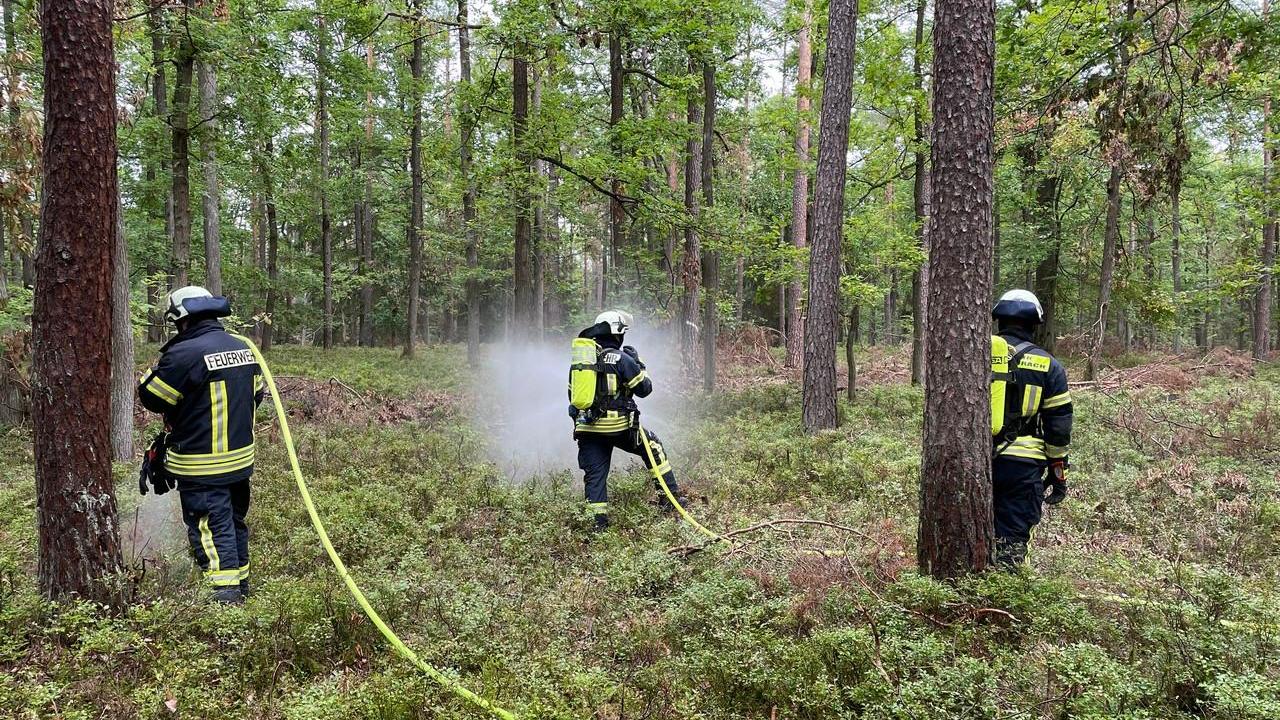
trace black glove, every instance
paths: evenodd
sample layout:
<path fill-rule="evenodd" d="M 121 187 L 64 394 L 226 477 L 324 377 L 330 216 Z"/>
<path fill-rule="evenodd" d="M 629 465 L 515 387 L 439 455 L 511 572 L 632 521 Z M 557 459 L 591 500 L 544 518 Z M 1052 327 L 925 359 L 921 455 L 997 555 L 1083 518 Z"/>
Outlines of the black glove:
<path fill-rule="evenodd" d="M 645 366 L 638 353 L 638 351 L 635 347 L 628 345 L 621 347 L 622 352 L 630 357 L 643 369 Z"/>
<path fill-rule="evenodd" d="M 1067 472 L 1070 464 L 1066 458 L 1050 460 L 1046 482 L 1049 491 L 1044 497 L 1044 503 L 1050 505 L 1057 505 L 1065 499 L 1068 493 Z"/>
<path fill-rule="evenodd" d="M 568 407 L 568 414 L 571 419 L 577 419 L 579 415 L 579 409 L 573 405 L 571 403 Z"/>
<path fill-rule="evenodd" d="M 139 475 L 139 490 L 141 495 L 146 496 L 148 483 L 157 495 L 163 495 L 176 486 L 176 478 L 167 472 L 164 467 L 164 458 L 166 453 L 167 433 L 161 432 L 154 438 L 150 447 L 145 451 Z"/>

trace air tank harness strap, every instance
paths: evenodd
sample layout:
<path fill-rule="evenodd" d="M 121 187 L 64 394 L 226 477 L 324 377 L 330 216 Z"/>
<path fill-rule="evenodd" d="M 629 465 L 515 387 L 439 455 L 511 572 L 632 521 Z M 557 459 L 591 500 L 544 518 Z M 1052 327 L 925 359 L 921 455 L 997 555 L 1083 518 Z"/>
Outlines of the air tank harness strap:
<path fill-rule="evenodd" d="M 481 708 L 500 720 L 515 720 L 515 714 L 474 693 L 449 676 L 419 658 L 383 620 L 370 603 L 348 571 L 332 544 L 314 503 L 302 473 L 285 412 L 272 374 L 261 352 L 253 342 L 245 336 L 232 335 L 245 343 L 251 351 L 261 370 L 272 396 L 273 405 L 285 444 L 293 475 L 307 513 L 324 549 L 347 588 L 367 617 L 398 653 L 451 693 Z"/>

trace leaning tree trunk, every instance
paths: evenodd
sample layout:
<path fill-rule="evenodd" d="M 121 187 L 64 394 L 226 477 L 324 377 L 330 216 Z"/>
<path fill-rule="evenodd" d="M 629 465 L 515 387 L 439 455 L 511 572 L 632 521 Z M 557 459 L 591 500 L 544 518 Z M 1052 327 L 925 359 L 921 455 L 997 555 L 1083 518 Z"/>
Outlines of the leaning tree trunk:
<path fill-rule="evenodd" d="M 810 144 L 810 126 L 809 122 L 812 56 L 810 38 L 813 10 L 813 0 L 805 0 L 801 24 L 797 34 L 797 82 L 796 87 L 797 127 L 794 145 L 796 166 L 792 177 L 792 245 L 799 251 L 804 249 L 808 242 L 808 203 Z M 793 270 L 794 276 L 785 294 L 786 367 L 797 367 L 802 361 L 804 350 L 804 321 L 801 315 L 802 278 L 805 266 L 802 259 L 798 259 Z"/>
<path fill-rule="evenodd" d="M 714 392 L 716 381 L 716 349 L 718 324 L 719 257 L 715 250 L 704 248 L 701 260 L 703 295 L 703 307 L 701 340 L 703 348 L 703 388 L 706 393 Z M 702 61 L 703 81 L 703 118 L 701 156 L 701 180 L 704 208 L 714 207 L 713 168 L 717 89 L 715 67 L 710 58 Z"/>
<path fill-rule="evenodd" d="M 951 578 L 988 567 L 993 541 L 988 379 L 990 364 L 989 302 L 991 293 L 993 174 L 994 0 L 938 0 L 935 7 L 932 154 L 933 206 L 930 221 L 928 357 L 947 360 L 927 363 L 919 527 L 917 553 L 920 570 L 937 578 Z"/>
<path fill-rule="evenodd" d="M 420 0 L 415 0 L 413 7 L 415 23 L 410 64 L 412 80 L 411 100 L 413 104 L 409 159 L 411 182 L 410 207 L 410 220 L 408 228 L 409 259 L 407 271 L 407 283 L 408 289 L 405 342 L 402 354 L 406 358 L 414 358 L 418 329 L 419 297 L 422 270 L 423 186 L 421 161 L 422 129 L 423 119 L 421 89 L 423 69 L 423 37 L 419 24 L 421 13 Z"/>
<path fill-rule="evenodd" d="M 184 0 L 183 25 L 174 62 L 175 66 L 175 79 L 170 123 L 171 129 L 171 159 L 173 210 L 173 228 L 172 267 L 175 288 L 190 284 L 190 253 L 192 220 L 190 204 L 189 155 L 191 128 L 190 124 L 191 94 L 195 57 L 195 50 L 188 27 L 195 0 Z"/>
<path fill-rule="evenodd" d="M 808 308 L 804 337 L 803 382 L 803 423 L 807 433 L 830 429 L 837 425 L 836 342 L 839 326 L 839 287 L 843 233 L 842 229 L 854 63 L 855 59 L 858 9 L 858 0 L 832 0 L 829 7 L 827 53 L 819 131 L 819 144 L 814 206 L 814 237 L 809 265 Z"/>
<path fill-rule="evenodd" d="M 203 176 L 205 188 L 202 199 L 203 237 L 206 261 L 206 273 L 205 286 L 214 295 L 222 295 L 222 280 L 220 242 L 220 192 L 216 150 L 218 131 L 218 116 L 219 108 L 216 73 L 208 58 L 201 58 L 198 67 L 198 77 L 200 101 L 200 114 L 203 125 L 200 137 Z"/>
<path fill-rule="evenodd" d="M 44 194 L 41 211 L 37 282 L 32 320 L 32 406 L 36 474 L 39 588 L 53 601 L 76 597 L 115 605 L 122 598 L 110 581 L 122 565 L 111 464 L 111 292 L 114 247 L 118 233 L 116 153 L 115 59 L 113 45 L 113 3 L 106 0 L 44 0 L 39 7 L 44 58 Z"/>
<path fill-rule="evenodd" d="M 473 138 L 475 114 L 466 94 L 470 92 L 471 68 L 468 10 L 467 0 L 458 0 L 457 13 L 460 74 L 461 85 L 459 117 L 460 145 L 459 172 L 463 186 L 463 214 L 465 227 L 467 278 L 465 288 L 467 311 L 467 355 L 469 363 L 474 367 L 480 363 L 480 284 L 476 276 L 479 269 L 479 239 L 476 224 L 476 188 L 472 170 Z"/>
<path fill-rule="evenodd" d="M 134 459 L 133 442 L 133 418 L 135 381 L 135 361 L 133 328 L 130 307 L 131 284 L 129 269 L 129 259 L 122 201 L 117 197 L 117 218 L 113 249 L 113 265 L 111 291 L 112 366 L 111 385 L 111 431 L 113 458 L 118 461 L 130 461 Z"/>

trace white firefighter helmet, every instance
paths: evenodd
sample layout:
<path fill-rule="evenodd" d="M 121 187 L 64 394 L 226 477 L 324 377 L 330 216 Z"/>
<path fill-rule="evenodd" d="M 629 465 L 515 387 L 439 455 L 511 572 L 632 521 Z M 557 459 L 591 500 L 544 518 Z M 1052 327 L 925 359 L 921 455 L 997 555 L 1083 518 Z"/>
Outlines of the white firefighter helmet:
<path fill-rule="evenodd" d="M 624 311 L 616 310 L 610 310 L 600 313 L 595 319 L 595 325 L 603 322 L 609 325 L 612 334 L 620 336 L 624 335 L 631 325 L 633 320 L 632 315 Z"/>
<path fill-rule="evenodd" d="M 1023 320 L 1038 324 L 1044 322 L 1044 313 L 1042 305 L 1034 293 L 1024 289 L 1014 289 L 1006 292 L 996 304 L 992 311 L 992 317 Z"/>
<path fill-rule="evenodd" d="M 214 297 L 206 288 L 199 286 L 187 286 L 173 291 L 168 298 L 168 306 L 165 313 L 165 318 L 173 322 L 189 317 L 194 313 L 208 312 L 216 302 Z"/>

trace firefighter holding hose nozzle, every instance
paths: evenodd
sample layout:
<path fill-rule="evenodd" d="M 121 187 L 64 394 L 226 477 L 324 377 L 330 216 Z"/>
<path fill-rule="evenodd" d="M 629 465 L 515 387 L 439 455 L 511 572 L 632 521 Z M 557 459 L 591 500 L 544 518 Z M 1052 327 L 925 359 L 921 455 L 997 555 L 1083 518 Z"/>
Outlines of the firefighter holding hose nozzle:
<path fill-rule="evenodd" d="M 574 437 L 578 444 L 578 463 L 584 474 L 584 488 L 587 504 L 593 515 L 597 532 L 606 530 L 610 525 L 607 482 L 613 449 L 617 448 L 642 458 L 652 472 L 661 477 L 679 503 L 685 504 L 661 441 L 653 432 L 645 430 L 642 438 L 638 408 L 634 399 L 650 396 L 653 384 L 636 348 L 623 344 L 624 337 L 632 322 L 631 314 L 612 309 L 598 315 L 593 325 L 583 330 L 574 341 L 569 388 L 570 401 L 569 414 L 574 420 Z M 665 513 L 673 510 L 670 501 L 660 493 L 660 504 Z"/>

